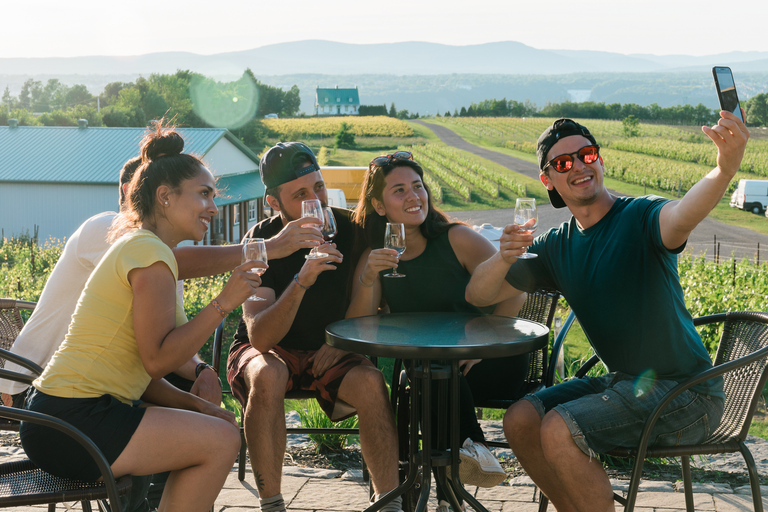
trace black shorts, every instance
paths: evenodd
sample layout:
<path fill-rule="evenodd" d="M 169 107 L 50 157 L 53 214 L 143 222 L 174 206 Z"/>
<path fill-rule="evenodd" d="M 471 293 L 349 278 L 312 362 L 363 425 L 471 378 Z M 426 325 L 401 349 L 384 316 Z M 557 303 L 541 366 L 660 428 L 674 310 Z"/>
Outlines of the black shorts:
<path fill-rule="evenodd" d="M 97 398 L 63 398 L 47 395 L 35 389 L 27 401 L 26 409 L 56 417 L 70 424 L 88 436 L 102 452 L 111 466 L 123 451 L 141 422 L 146 409 L 126 404 L 109 395 L 103 395 Z M 67 435 L 52 428 L 26 422 L 21 422 L 20 435 L 23 448 L 29 458 L 42 469 L 56 476 L 87 481 L 95 481 L 102 477 L 93 459 L 79 443 Z"/>

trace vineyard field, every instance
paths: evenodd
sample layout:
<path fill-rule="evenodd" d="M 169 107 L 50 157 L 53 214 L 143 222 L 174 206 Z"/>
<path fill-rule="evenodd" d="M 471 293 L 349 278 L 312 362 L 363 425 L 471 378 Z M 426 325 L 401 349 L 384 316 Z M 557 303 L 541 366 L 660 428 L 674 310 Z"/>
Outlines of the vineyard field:
<path fill-rule="evenodd" d="M 592 120 L 576 120 L 588 127 L 599 143 L 606 162 L 606 175 L 628 183 L 647 185 L 664 191 L 684 193 L 716 165 L 717 150 L 711 140 L 696 127 L 679 127 L 640 123 L 638 137 L 625 137 L 622 121 Z M 537 137 L 556 119 L 552 118 L 453 118 L 441 118 L 441 123 L 449 127 L 456 126 L 493 145 L 535 155 Z M 768 178 L 768 139 L 753 139 L 748 143 L 740 171 L 730 185 L 728 192 L 732 192 L 739 178 Z"/>
<path fill-rule="evenodd" d="M 333 117 L 300 118 L 288 119 L 265 119 L 261 122 L 269 131 L 271 135 L 282 140 L 302 140 L 325 137 L 332 137 L 339 129 L 342 123 L 346 123 L 356 137 L 412 137 L 414 133 L 412 128 L 404 121 L 394 118 L 383 116 L 366 116 L 360 117 L 346 116 L 341 118 Z"/>

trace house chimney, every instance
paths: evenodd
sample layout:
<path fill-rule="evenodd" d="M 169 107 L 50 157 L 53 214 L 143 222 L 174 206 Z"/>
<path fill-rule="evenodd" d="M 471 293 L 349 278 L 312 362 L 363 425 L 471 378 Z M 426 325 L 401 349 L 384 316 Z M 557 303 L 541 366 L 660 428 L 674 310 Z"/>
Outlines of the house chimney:
<path fill-rule="evenodd" d="M 88 127 L 88 123 L 87 119 L 78 119 L 78 128 L 83 129 L 84 129 Z"/>
<path fill-rule="evenodd" d="M 18 126 L 18 119 L 10 118 L 7 120 L 9 128 L 17 128 Z"/>

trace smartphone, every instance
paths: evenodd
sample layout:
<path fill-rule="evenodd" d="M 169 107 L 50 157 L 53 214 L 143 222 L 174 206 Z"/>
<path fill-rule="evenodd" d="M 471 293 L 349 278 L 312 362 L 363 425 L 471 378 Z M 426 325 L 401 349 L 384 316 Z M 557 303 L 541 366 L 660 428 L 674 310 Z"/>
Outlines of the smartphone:
<path fill-rule="evenodd" d="M 712 71 L 721 109 L 734 113 L 743 123 L 743 119 L 732 73 L 730 67 L 713 67 Z"/>

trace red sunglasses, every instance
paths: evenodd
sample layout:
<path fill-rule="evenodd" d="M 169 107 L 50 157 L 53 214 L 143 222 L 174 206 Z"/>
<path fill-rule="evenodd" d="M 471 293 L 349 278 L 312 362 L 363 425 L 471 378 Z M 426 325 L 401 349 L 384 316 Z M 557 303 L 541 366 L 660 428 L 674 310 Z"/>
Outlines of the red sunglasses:
<path fill-rule="evenodd" d="M 389 164 L 395 160 L 413 160 L 413 153 L 406 151 L 397 151 L 392 154 L 388 155 L 383 155 L 375 158 L 370 162 L 369 167 L 373 165 L 378 167 L 382 167 Z"/>
<path fill-rule="evenodd" d="M 597 145 L 588 145 L 573 153 L 560 155 L 550 160 L 544 167 L 542 171 L 551 166 L 557 173 L 564 173 L 569 171 L 572 169 L 574 161 L 574 157 L 578 157 L 584 164 L 591 164 L 598 160 L 600 147 Z"/>

